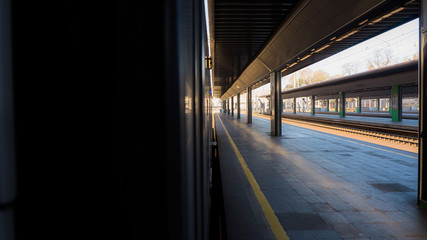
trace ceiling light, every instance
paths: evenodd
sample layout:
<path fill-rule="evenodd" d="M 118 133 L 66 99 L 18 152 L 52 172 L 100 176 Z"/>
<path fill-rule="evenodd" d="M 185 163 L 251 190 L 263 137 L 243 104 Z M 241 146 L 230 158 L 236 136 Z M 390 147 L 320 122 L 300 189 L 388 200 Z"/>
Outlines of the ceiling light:
<path fill-rule="evenodd" d="M 302 61 L 312 56 L 310 55 L 312 54 L 309 54 L 300 59 L 300 61 Z"/>
<path fill-rule="evenodd" d="M 288 64 L 288 67 L 292 67 L 298 63 L 296 62 L 295 62 L 291 64 Z"/>
<path fill-rule="evenodd" d="M 317 53 L 321 51 L 330 46 L 330 44 L 326 44 L 328 45 L 325 45 L 322 47 L 316 50 L 315 53 Z"/>
<path fill-rule="evenodd" d="M 365 24 L 367 22 L 368 22 L 369 19 L 367 19 L 363 21 L 358 24 L 359 26 Z"/>
<path fill-rule="evenodd" d="M 358 32 L 357 28 L 356 30 L 354 30 L 350 32 L 336 40 L 336 41 L 340 42 L 338 41 L 341 41 L 346 38 Z"/>

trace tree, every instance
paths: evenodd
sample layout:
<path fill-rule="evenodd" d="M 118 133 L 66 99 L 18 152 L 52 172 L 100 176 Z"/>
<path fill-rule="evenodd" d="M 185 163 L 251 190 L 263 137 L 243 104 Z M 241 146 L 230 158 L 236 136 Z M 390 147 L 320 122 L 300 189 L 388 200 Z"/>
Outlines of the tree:
<path fill-rule="evenodd" d="M 318 69 L 320 70 L 313 71 L 313 70 L 309 68 L 306 68 L 301 71 L 298 71 L 290 76 L 290 82 L 293 86 L 294 87 L 299 87 L 324 81 L 330 78 L 329 74 L 323 70 Z"/>
<path fill-rule="evenodd" d="M 349 62 L 351 63 L 347 63 L 341 66 L 341 67 L 343 71 L 343 75 L 351 75 L 357 73 L 358 69 L 360 65 L 360 63 L 358 62 Z"/>
<path fill-rule="evenodd" d="M 385 49 L 376 50 L 373 55 L 372 58 L 368 59 L 367 60 L 368 69 L 380 68 L 386 66 L 393 64 L 398 60 L 393 56 L 393 52 L 392 49 L 388 48 L 387 48 Z"/>
<path fill-rule="evenodd" d="M 326 72 L 320 69 L 318 71 L 317 69 L 314 73 L 313 72 L 312 83 L 316 83 L 324 81 L 330 78 L 329 74 Z"/>

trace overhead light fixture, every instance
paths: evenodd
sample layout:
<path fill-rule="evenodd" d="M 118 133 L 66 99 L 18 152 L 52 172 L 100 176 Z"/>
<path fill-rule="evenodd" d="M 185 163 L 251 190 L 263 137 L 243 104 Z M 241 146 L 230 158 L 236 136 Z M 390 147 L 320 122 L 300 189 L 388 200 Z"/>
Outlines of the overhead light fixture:
<path fill-rule="evenodd" d="M 368 19 L 367 19 L 363 21 L 358 24 L 360 26 L 364 24 L 370 20 Z"/>
<path fill-rule="evenodd" d="M 312 56 L 310 55 L 312 54 L 309 54 L 305 56 L 300 59 L 300 61 L 302 61 Z"/>
<path fill-rule="evenodd" d="M 416 0 L 411 0 L 406 3 L 404 4 L 407 5 L 415 1 Z"/>
<path fill-rule="evenodd" d="M 288 64 L 288 67 L 292 67 L 298 63 L 296 62 L 295 62 L 291 64 Z"/>
<path fill-rule="evenodd" d="M 405 7 L 401 7 L 391 12 L 391 14 L 394 14 L 403 10 L 404 8 Z"/>
<path fill-rule="evenodd" d="M 371 25 L 380 21 L 391 16 L 392 15 L 401 11 L 405 8 L 403 7 L 399 7 L 401 8 L 398 8 L 387 14 L 380 17 L 376 19 L 370 23 L 368 24 Z"/>
<path fill-rule="evenodd" d="M 370 23 L 368 24 L 371 25 L 378 22 L 382 20 L 384 18 L 379 17 L 381 18 L 376 19 Z"/>
<path fill-rule="evenodd" d="M 315 53 L 317 53 L 321 51 L 330 46 L 330 44 L 327 44 L 325 45 L 320 48 L 316 50 L 315 49 Z"/>
<path fill-rule="evenodd" d="M 354 30 L 350 32 L 336 40 L 337 42 L 341 41 L 346 38 L 358 32 L 357 28 L 356 30 Z"/>

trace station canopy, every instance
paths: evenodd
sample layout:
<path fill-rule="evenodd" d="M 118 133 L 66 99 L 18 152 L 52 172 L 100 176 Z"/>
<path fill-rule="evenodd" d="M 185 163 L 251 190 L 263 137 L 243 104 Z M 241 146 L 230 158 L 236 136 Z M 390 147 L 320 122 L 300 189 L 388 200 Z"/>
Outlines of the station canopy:
<path fill-rule="evenodd" d="M 280 71 L 286 75 L 339 52 L 354 45 L 414 19 L 419 17 L 419 8 L 420 4 L 418 0 L 403 1 L 399 0 L 332 0 L 328 1 L 298 0 L 215 0 L 213 6 L 213 66 L 213 95 L 224 100 L 251 86 L 259 86 L 268 81 L 268 75 L 274 71 Z"/>

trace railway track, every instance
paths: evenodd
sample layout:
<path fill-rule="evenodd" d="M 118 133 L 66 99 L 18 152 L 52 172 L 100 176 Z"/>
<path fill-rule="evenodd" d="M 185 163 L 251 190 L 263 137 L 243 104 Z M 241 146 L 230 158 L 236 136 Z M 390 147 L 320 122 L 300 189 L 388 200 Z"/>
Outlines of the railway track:
<path fill-rule="evenodd" d="M 393 128 L 387 127 L 377 126 L 368 124 L 352 123 L 347 122 L 331 121 L 331 119 L 299 119 L 283 118 L 287 121 L 318 127 L 324 128 L 341 132 L 354 134 L 361 135 L 377 139 L 388 141 L 394 143 L 402 144 L 413 147 L 418 147 L 418 130 L 412 129 Z"/>

